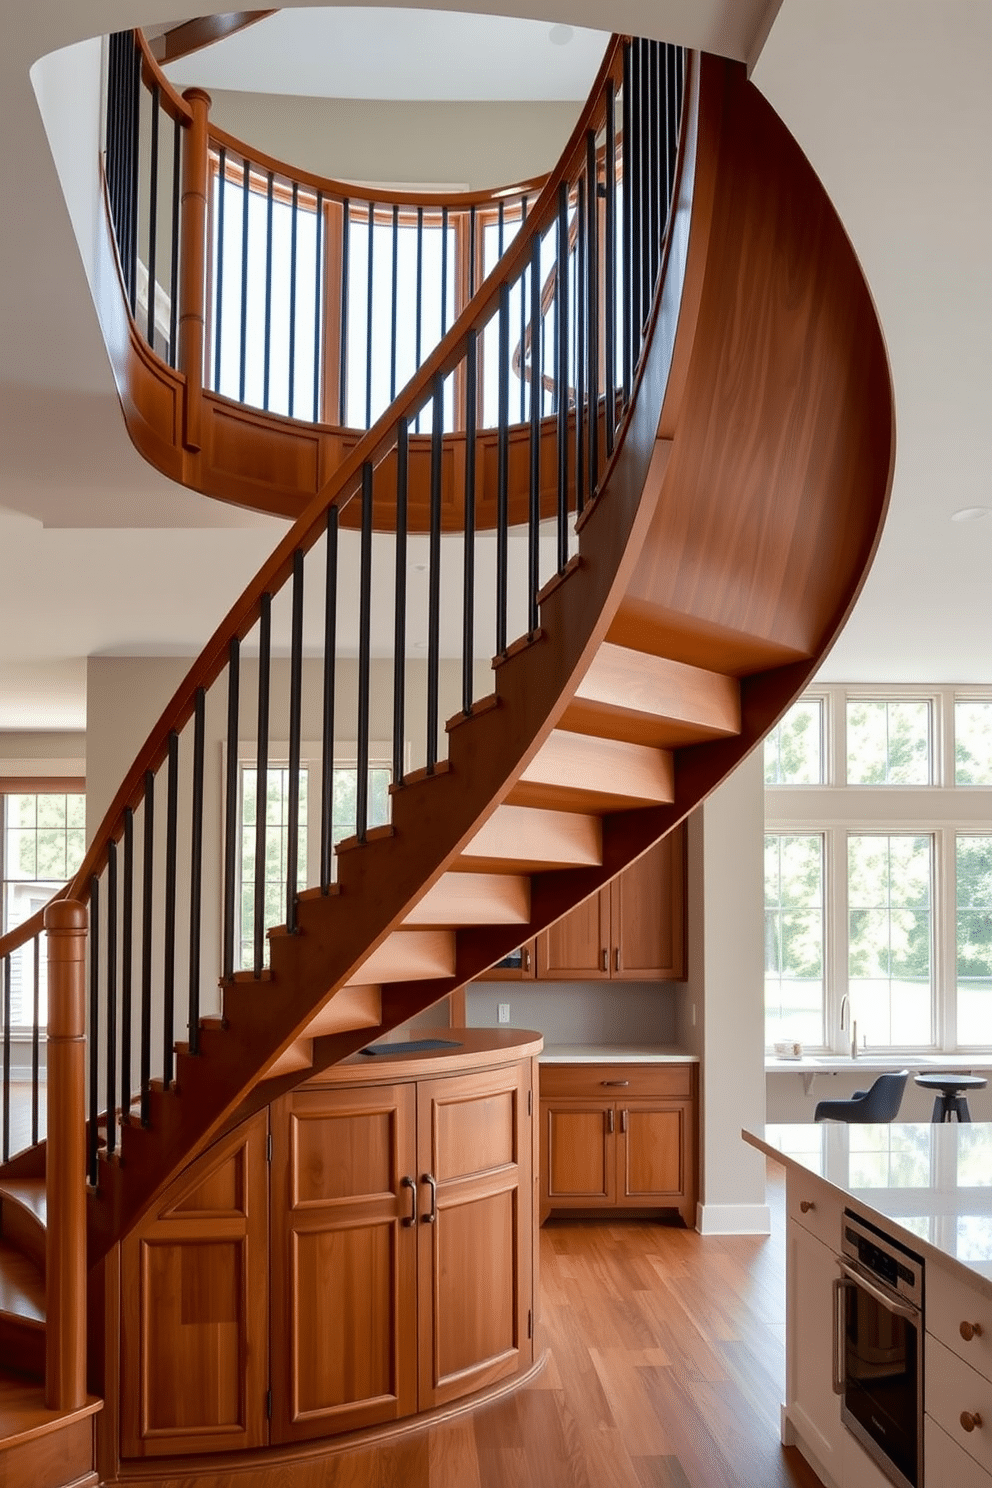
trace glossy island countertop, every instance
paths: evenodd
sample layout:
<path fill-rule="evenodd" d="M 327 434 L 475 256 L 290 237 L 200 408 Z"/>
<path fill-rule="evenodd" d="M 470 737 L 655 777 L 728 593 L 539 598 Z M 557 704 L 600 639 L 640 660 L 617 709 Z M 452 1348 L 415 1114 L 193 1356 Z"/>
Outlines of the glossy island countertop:
<path fill-rule="evenodd" d="M 816 1124 L 767 1125 L 762 1131 L 742 1133 L 744 1140 L 788 1168 L 820 1177 L 876 1220 L 921 1253 L 960 1264 L 992 1295 L 992 1123 L 899 1123 L 868 1125 L 827 1122 Z"/>
<path fill-rule="evenodd" d="M 672 1045 L 618 1044 L 547 1044 L 538 1059 L 541 1064 L 556 1063 L 580 1064 L 585 1063 L 630 1063 L 653 1064 L 676 1063 L 699 1063 L 698 1056 Z"/>

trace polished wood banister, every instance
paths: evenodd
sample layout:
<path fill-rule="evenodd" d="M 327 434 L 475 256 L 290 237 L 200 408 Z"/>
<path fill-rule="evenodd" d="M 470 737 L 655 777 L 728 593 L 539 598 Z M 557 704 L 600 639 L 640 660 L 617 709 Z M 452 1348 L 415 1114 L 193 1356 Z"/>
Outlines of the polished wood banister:
<path fill-rule="evenodd" d="M 277 13 L 276 9 L 266 9 L 225 13 L 195 18 L 178 24 L 154 39 L 150 45 L 155 59 L 164 65 L 215 43 Z"/>

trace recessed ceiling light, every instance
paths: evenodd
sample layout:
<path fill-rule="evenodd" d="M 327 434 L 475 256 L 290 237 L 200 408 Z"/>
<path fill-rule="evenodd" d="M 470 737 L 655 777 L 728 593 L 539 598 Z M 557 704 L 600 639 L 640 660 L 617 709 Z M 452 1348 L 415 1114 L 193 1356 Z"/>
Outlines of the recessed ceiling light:
<path fill-rule="evenodd" d="M 574 38 L 574 28 L 566 24 L 554 24 L 548 32 L 550 44 L 561 47 L 568 45 Z"/>
<path fill-rule="evenodd" d="M 980 520 L 992 514 L 992 508 L 977 506 L 957 510 L 951 516 L 951 520 L 955 522 L 971 522 Z"/>

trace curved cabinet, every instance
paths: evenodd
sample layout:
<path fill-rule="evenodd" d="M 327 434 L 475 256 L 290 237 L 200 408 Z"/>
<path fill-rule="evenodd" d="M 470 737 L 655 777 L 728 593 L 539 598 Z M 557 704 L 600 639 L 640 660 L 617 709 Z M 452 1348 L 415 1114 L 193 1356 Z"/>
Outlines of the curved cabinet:
<path fill-rule="evenodd" d="M 422 1059 L 353 1060 L 281 1097 L 221 1140 L 188 1168 L 121 1246 L 120 1449 L 124 1458 L 229 1451 L 312 1439 L 380 1425 L 461 1399 L 526 1370 L 533 1361 L 535 1264 L 534 1061 L 539 1036 L 465 1029 L 461 1050 Z"/>

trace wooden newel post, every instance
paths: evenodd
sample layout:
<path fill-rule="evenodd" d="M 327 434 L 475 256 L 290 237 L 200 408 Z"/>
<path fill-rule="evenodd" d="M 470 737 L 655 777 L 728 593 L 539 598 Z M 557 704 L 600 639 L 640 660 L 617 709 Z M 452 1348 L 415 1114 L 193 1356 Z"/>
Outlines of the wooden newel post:
<path fill-rule="evenodd" d="M 191 106 L 192 120 L 186 131 L 183 157 L 179 311 L 179 367 L 186 379 L 184 411 L 183 443 L 187 449 L 198 451 L 201 447 L 201 423 L 205 340 L 205 320 L 209 167 L 208 113 L 211 101 L 209 94 L 197 87 L 184 92 L 184 100 Z"/>
<path fill-rule="evenodd" d="M 48 1409 L 71 1410 L 80 1408 L 86 1401 L 86 1113 L 85 968 L 87 913 L 85 905 L 69 899 L 49 904 L 43 917 L 48 939 L 47 1142 L 46 1173 L 47 1211 L 46 1266 L 47 1298 L 45 1400 Z"/>

